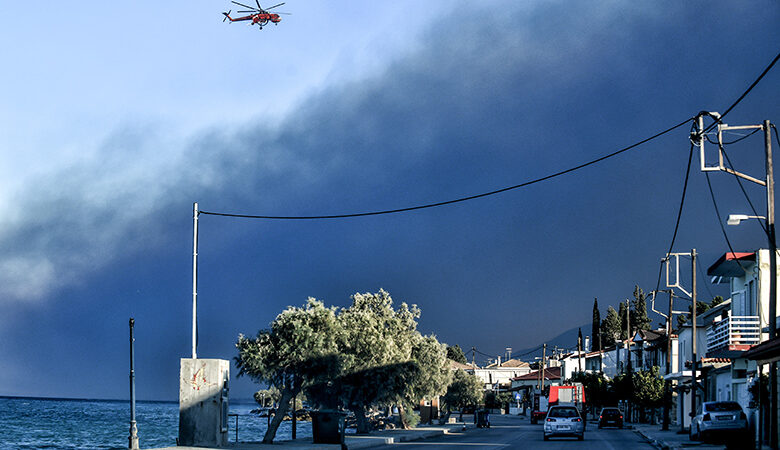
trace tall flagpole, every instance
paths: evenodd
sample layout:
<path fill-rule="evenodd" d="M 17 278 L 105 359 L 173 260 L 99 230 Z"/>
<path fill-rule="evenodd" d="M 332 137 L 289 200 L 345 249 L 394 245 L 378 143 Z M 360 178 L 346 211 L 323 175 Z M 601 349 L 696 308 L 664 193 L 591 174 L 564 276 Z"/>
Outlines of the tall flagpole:
<path fill-rule="evenodd" d="M 192 315 L 192 358 L 197 360 L 197 278 L 198 244 L 198 215 L 199 217 L 198 203 L 195 201 L 193 211 L 193 272 Z"/>

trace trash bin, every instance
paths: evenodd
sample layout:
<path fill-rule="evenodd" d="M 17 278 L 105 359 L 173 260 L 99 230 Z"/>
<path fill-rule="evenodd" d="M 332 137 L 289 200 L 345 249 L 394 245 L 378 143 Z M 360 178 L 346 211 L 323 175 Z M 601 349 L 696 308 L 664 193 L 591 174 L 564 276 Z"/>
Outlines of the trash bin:
<path fill-rule="evenodd" d="M 345 422 L 345 418 L 346 414 L 342 412 L 334 410 L 311 411 L 312 423 L 312 427 L 313 443 L 318 444 L 344 444 Z"/>
<path fill-rule="evenodd" d="M 489 416 L 489 412 L 486 408 L 482 410 L 475 411 L 477 428 L 481 428 L 485 427 L 490 428 Z"/>

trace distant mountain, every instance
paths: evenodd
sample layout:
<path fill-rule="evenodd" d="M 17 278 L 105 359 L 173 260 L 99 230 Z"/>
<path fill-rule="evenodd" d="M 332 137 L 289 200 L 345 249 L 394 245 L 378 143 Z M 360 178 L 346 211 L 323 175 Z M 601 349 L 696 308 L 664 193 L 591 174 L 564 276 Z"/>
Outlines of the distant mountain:
<path fill-rule="evenodd" d="M 536 346 L 514 351 L 511 357 L 532 363 L 535 357 L 541 357 L 543 351 L 542 346 L 545 342 L 547 345 L 547 357 L 552 354 L 556 347 L 564 351 L 571 350 L 576 350 L 577 346 L 578 330 L 582 328 L 583 336 L 583 340 L 591 334 L 591 323 L 575 327 L 563 332 L 555 337 L 544 342 L 539 342 Z M 586 351 L 585 342 L 583 342 L 583 351 Z"/>

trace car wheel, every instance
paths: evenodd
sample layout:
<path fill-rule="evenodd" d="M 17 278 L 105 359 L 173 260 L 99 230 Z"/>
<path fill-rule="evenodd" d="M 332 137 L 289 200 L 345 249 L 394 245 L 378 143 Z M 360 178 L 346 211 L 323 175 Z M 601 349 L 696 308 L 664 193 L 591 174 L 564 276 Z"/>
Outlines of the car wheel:
<path fill-rule="evenodd" d="M 545 441 L 549 441 L 549 436 L 545 434 L 544 433 L 543 440 Z"/>
<path fill-rule="evenodd" d="M 581 433 L 578 437 L 579 442 L 580 441 L 583 441 L 584 439 L 584 432 L 582 435 Z"/>

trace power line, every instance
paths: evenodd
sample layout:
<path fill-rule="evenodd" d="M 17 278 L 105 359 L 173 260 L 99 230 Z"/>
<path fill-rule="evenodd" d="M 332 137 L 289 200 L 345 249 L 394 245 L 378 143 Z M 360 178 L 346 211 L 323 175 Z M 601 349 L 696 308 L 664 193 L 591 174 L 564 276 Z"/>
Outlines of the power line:
<path fill-rule="evenodd" d="M 736 170 L 723 146 L 719 146 L 720 150 L 722 151 L 731 170 L 731 172 L 738 184 L 752 211 L 755 216 L 760 216 L 752 202 L 743 185 L 741 177 L 736 174 Z M 763 222 L 759 221 L 760 225 L 764 231 L 764 232 L 768 234 L 768 230 Z M 719 221 L 721 220 L 719 217 Z"/>
<path fill-rule="evenodd" d="M 682 191 L 681 198 L 674 230 L 667 255 L 672 252 L 679 228 L 680 221 L 684 206 L 689 178 L 692 159 L 694 151 L 694 145 L 691 143 L 683 187 Z M 656 292 L 658 292 L 663 269 L 663 260 L 659 271 L 656 289 Z"/>
<path fill-rule="evenodd" d="M 735 260 L 743 271 L 746 271 L 737 257 L 736 259 L 736 254 L 730 241 L 728 237 L 724 226 L 722 222 L 719 210 L 709 177 L 709 173 L 705 172 L 707 182 L 715 211 L 717 218 L 718 223 L 720 227 L 729 249 L 734 257 L 735 255 Z"/>
<path fill-rule="evenodd" d="M 780 59 L 780 51 L 772 61 L 756 79 L 725 111 L 725 112 L 721 114 L 720 118 L 702 131 L 701 133 L 705 133 L 715 127 L 715 125 L 719 122 L 735 107 L 741 102 L 764 77 L 773 67 Z"/>
<path fill-rule="evenodd" d="M 348 213 L 325 215 L 303 216 L 280 216 L 240 214 L 215 212 L 199 211 L 202 214 L 239 218 L 258 219 L 293 220 L 341 219 L 398 213 L 443 206 L 490 196 L 528 186 L 578 170 L 615 156 L 637 147 L 672 131 L 691 121 L 693 118 L 689 118 L 667 129 L 628 146 L 606 155 L 571 168 L 519 184 L 492 191 L 460 198 L 451 200 L 396 209 L 356 213 Z"/>

